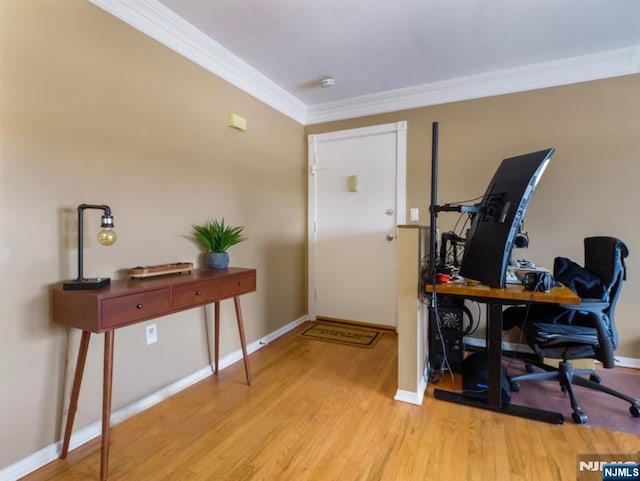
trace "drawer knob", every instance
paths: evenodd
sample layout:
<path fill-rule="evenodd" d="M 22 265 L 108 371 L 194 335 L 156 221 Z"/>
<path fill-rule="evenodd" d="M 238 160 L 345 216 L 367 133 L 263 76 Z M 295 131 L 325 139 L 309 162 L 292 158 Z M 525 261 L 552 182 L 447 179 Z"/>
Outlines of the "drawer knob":
<path fill-rule="evenodd" d="M 242 282 L 238 282 L 238 286 L 242 287 L 243 285 L 244 287 L 244 283 Z"/>
<path fill-rule="evenodd" d="M 136 307 L 137 309 L 141 309 L 143 308 L 143 304 L 139 303 L 141 304 L 137 304 Z"/>
<path fill-rule="evenodd" d="M 196 292 L 196 296 L 200 296 L 201 295 L 201 291 L 199 290 L 197 291 Z"/>

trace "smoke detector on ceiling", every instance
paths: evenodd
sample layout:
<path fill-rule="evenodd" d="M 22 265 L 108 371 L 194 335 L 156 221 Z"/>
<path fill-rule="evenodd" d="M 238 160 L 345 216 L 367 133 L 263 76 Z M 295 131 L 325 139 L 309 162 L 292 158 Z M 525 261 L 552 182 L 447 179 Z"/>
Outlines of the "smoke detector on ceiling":
<path fill-rule="evenodd" d="M 323 88 L 327 88 L 331 87 L 335 85 L 335 81 L 334 78 L 330 77 L 326 77 L 322 79 L 321 78 L 320 85 Z"/>

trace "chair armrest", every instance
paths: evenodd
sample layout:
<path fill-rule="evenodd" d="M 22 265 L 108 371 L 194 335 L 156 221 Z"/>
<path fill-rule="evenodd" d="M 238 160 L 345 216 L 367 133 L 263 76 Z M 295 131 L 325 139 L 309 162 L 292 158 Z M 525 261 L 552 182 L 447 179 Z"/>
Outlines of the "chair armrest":
<path fill-rule="evenodd" d="M 578 312 L 586 315 L 588 321 L 579 323 L 596 329 L 599 346 L 599 354 L 598 358 L 602 363 L 605 368 L 611 368 L 615 366 L 614 352 L 616 342 L 610 325 L 610 321 L 605 311 L 609 307 L 609 303 L 596 299 L 582 299 L 581 303 L 577 305 L 562 304 L 561 307 L 570 311 Z"/>
<path fill-rule="evenodd" d="M 584 311 L 596 313 L 601 313 L 609 307 L 609 303 L 602 301 L 598 299 L 582 299 L 580 304 L 559 304 L 564 309 L 575 311 Z"/>

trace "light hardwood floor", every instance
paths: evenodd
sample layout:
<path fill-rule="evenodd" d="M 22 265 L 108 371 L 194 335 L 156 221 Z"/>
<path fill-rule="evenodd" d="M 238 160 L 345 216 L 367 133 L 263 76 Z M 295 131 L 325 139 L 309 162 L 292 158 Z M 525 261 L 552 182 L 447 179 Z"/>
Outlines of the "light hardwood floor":
<path fill-rule="evenodd" d="M 394 401 L 397 376 L 397 339 L 394 333 L 385 333 L 373 349 L 351 347 L 299 337 L 302 326 L 250 356 L 254 383 L 246 386 L 242 362 L 238 363 L 138 415 L 112 428 L 109 481 L 226 480 L 302 481 L 307 480 L 392 480 L 563 481 L 576 479 L 576 452 L 634 452 L 640 450 L 640 439 L 636 435 L 571 424 L 551 425 L 434 400 L 429 391 L 421 407 Z M 23 481 L 60 480 L 99 480 L 100 440 L 95 440 L 71 452 L 66 460 L 58 460 L 25 477 Z"/>

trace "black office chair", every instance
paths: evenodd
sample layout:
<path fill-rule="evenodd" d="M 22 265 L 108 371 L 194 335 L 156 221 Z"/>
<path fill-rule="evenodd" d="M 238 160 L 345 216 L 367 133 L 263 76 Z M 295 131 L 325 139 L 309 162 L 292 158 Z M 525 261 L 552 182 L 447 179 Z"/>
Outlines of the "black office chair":
<path fill-rule="evenodd" d="M 513 307 L 505 310 L 506 328 L 519 323 L 528 344 L 536 355 L 525 360 L 528 373 L 510 378 L 512 390 L 518 391 L 520 382 L 532 380 L 558 380 L 563 390 L 568 393 L 573 411 L 572 418 L 578 424 L 586 423 L 587 419 L 573 393 L 572 384 L 607 393 L 630 403 L 630 412 L 633 417 L 640 417 L 640 404 L 638 400 L 600 384 L 600 377 L 591 369 L 574 369 L 569 361 L 575 359 L 591 358 L 600 361 L 605 368 L 614 368 L 614 352 L 618 343 L 618 337 L 614 317 L 616 303 L 626 276 L 625 259 L 628 255 L 628 249 L 621 240 L 611 237 L 590 237 L 584 239 L 584 268 L 566 258 L 556 258 L 554 265 L 554 278 L 575 291 L 583 299 L 579 305 L 533 305 L 526 307 Z M 543 358 L 560 359 L 559 367 L 544 365 Z M 545 372 L 535 372 L 534 366 L 541 368 Z"/>

